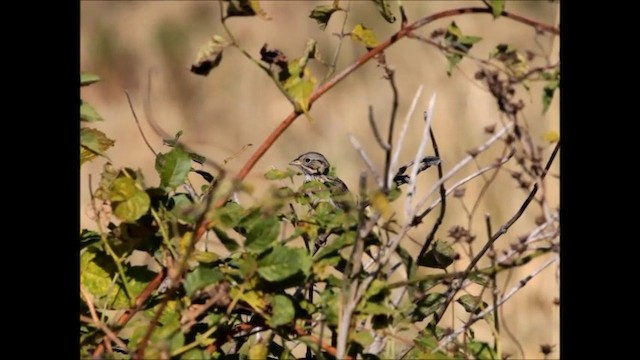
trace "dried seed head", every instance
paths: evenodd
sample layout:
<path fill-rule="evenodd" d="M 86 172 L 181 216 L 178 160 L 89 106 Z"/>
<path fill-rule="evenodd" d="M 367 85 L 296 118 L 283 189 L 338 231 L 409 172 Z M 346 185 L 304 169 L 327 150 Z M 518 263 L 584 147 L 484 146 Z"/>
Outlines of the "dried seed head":
<path fill-rule="evenodd" d="M 461 187 L 459 187 L 454 190 L 453 195 L 456 198 L 462 198 L 465 194 L 465 188 Z"/>

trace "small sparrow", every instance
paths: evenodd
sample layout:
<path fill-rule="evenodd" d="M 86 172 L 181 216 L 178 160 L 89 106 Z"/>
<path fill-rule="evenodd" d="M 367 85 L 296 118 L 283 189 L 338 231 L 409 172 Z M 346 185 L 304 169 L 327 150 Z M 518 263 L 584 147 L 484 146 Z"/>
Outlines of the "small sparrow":
<path fill-rule="evenodd" d="M 355 202 L 348 188 L 343 181 L 336 177 L 329 176 L 330 164 L 326 158 L 321 154 L 317 152 L 308 152 L 299 156 L 288 164 L 297 167 L 304 173 L 304 183 L 315 181 L 322 183 L 329 189 L 331 198 L 330 202 L 336 207 L 346 211 L 355 204 Z"/>

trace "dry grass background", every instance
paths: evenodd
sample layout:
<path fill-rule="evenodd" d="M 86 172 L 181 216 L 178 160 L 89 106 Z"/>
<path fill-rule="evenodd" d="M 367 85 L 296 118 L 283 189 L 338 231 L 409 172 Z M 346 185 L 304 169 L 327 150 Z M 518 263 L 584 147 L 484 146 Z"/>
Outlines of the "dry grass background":
<path fill-rule="evenodd" d="M 171 135 L 183 129 L 182 141 L 201 154 L 221 163 L 248 143 L 255 145 L 226 164 L 231 173 L 237 172 L 251 153 L 291 110 L 291 106 L 264 73 L 233 48 L 226 49 L 220 66 L 207 77 L 196 76 L 187 71 L 198 50 L 212 34 L 223 34 L 217 2 L 81 2 L 81 70 L 98 74 L 105 80 L 82 90 L 82 98 L 95 106 L 106 120 L 96 126 L 117 142 L 108 152 L 115 166 L 141 168 L 149 185 L 158 183 L 153 156 L 144 143 L 136 127 L 123 91 L 129 90 L 143 127 L 156 150 L 162 151 L 161 140 L 144 121 L 142 107 L 149 70 L 153 69 L 152 106 L 155 120 Z M 387 61 L 395 70 L 400 95 L 399 122 L 403 119 L 418 85 L 425 87 L 400 160 L 404 163 L 413 158 L 422 130 L 422 112 L 433 92 L 438 95 L 433 123 L 446 172 L 472 149 L 485 141 L 484 126 L 501 122 L 494 98 L 473 78 L 477 65 L 465 59 L 451 77 L 446 75 L 447 60 L 435 48 L 404 38 L 386 52 Z M 380 129 L 386 129 L 391 108 L 391 90 L 380 69 L 371 60 L 315 103 L 311 111 L 314 123 L 301 116 L 264 156 L 246 179 L 255 189 L 254 197 L 258 198 L 268 184 L 261 176 L 272 166 L 283 168 L 300 153 L 315 150 L 325 154 L 351 189 L 356 189 L 358 173 L 366 168 L 346 137 L 350 132 L 361 141 L 375 162 L 382 167 L 383 153 L 376 144 L 367 121 L 367 106 L 373 104 Z M 256 57 L 264 42 L 293 58 L 300 55 L 308 38 L 316 39 L 324 59 L 332 59 L 338 40 L 332 33 L 339 31 L 345 13 L 336 13 L 324 32 L 307 16 L 314 6 L 328 2 L 288 2 L 262 1 L 262 7 L 274 20 L 266 21 L 256 18 L 233 18 L 228 22 L 239 43 Z M 540 358 L 539 344 L 559 344 L 559 309 L 551 303 L 559 294 L 555 270 L 552 266 L 533 280 L 504 306 L 502 319 L 524 348 L 526 357 Z M 467 15 L 438 21 L 419 30 L 425 36 L 455 20 L 464 33 L 483 37 L 483 41 L 474 46 L 471 53 L 484 58 L 497 43 L 506 43 L 541 54 L 549 54 L 551 64 L 558 61 L 559 37 L 536 36 L 531 28 L 507 19 L 494 20 L 488 15 Z M 495 229 L 512 215 L 526 197 L 507 173 L 501 173 L 482 201 L 472 228 L 479 236 L 474 246 L 479 249 L 486 239 L 482 214 L 491 213 Z M 533 83 L 531 93 L 519 92 L 526 105 L 522 114 L 536 142 L 544 145 L 543 134 L 550 130 L 559 131 L 559 93 L 554 99 L 547 113 L 542 115 L 540 97 L 542 85 Z M 347 31 L 362 22 L 374 31 L 381 40 L 396 31 L 399 25 L 385 23 L 369 1 L 354 1 L 346 26 Z M 547 24 L 558 24 L 559 8 L 557 2 L 507 2 L 507 10 Z M 438 11 L 465 6 L 482 6 L 480 1 L 404 1 L 409 21 Z M 96 228 L 85 212 L 89 203 L 88 174 L 97 182 L 104 160 L 99 159 L 81 167 L 81 226 Z M 534 218 L 540 214 L 537 206 L 531 206 L 520 220 L 496 244 L 500 250 L 534 227 Z M 445 221 L 437 237 L 446 238 L 446 230 L 457 224 L 466 225 L 467 220 L 459 201 L 450 200 Z M 338 72 L 366 50 L 346 38 L 338 63 Z M 510 287 L 539 265 L 542 259 L 500 278 Z M 552 207 L 559 206 L 559 184 L 556 178 L 546 177 L 546 194 Z M 483 183 L 478 178 L 466 187 L 465 203 L 469 208 Z M 502 331 L 504 351 L 520 357 L 514 341 Z M 434 170 L 420 177 L 423 192 L 428 191 L 437 177 Z M 498 155 L 497 149 L 480 156 L 477 163 L 486 165 Z M 315 63 L 311 69 L 320 80 L 325 76 L 325 68 Z M 422 240 L 434 218 L 426 218 L 425 233 L 412 233 L 413 239 Z M 471 164 L 449 184 L 476 170 Z M 464 312 L 446 316 L 459 326 Z M 479 336 L 489 339 L 491 334 L 480 326 Z M 408 249 L 420 249 L 416 244 L 406 243 Z M 551 173 L 560 173 L 557 160 Z M 551 152 L 549 146 L 544 154 L 545 160 Z"/>

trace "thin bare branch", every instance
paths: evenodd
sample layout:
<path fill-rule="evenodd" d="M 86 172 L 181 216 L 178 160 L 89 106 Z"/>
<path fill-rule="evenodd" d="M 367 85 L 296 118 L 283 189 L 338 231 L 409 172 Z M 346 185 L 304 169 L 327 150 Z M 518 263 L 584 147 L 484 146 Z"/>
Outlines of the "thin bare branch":
<path fill-rule="evenodd" d="M 382 139 L 374 118 L 373 108 L 370 104 L 368 108 L 369 112 L 369 117 L 368 115 L 369 123 L 370 125 L 374 134 L 374 136 L 379 145 L 383 150 L 388 151 L 391 147 L 389 144 L 385 143 Z"/>
<path fill-rule="evenodd" d="M 361 144 L 352 134 L 348 134 L 349 139 L 352 145 L 357 151 L 367 166 L 370 172 L 374 178 L 378 187 L 382 187 L 382 180 L 378 171 L 373 163 L 369 158 L 366 153 Z M 360 198 L 363 199 L 365 198 Z"/>
<path fill-rule="evenodd" d="M 99 319 L 93 302 L 91 294 L 87 291 L 81 283 L 80 290 L 85 299 L 86 303 L 90 310 L 91 318 L 80 315 L 80 320 L 84 322 L 91 323 L 95 325 L 112 341 L 122 348 L 123 351 L 130 353 L 129 349 L 120 338 Z"/>
<path fill-rule="evenodd" d="M 143 139 L 143 140 L 147 146 L 154 155 L 155 156 L 157 156 L 157 153 L 153 148 L 146 137 L 143 130 L 142 129 L 132 103 L 129 92 L 125 89 L 125 94 L 127 98 L 128 103 L 136 124 L 139 131 Z"/>
<path fill-rule="evenodd" d="M 414 159 L 414 164 L 418 164 L 422 159 L 429 137 L 429 133 L 433 116 L 434 107 L 435 107 L 436 94 L 434 92 L 429 102 L 427 109 L 424 113 L 425 121 L 423 132 L 419 146 Z M 405 217 L 408 221 L 412 221 L 410 215 L 412 211 L 411 208 L 413 198 L 415 194 L 416 186 L 416 177 L 419 166 L 413 166 L 409 181 L 409 188 L 405 202 Z"/>
<path fill-rule="evenodd" d="M 396 167 L 398 162 L 399 154 L 404 144 L 404 140 L 408 129 L 408 125 L 415 111 L 418 101 L 421 96 L 423 88 L 423 85 L 420 85 L 416 91 L 411 103 L 409 110 L 406 115 L 404 121 L 398 140 L 394 154 L 387 175 L 387 183 L 390 184 L 394 177 L 396 172 Z"/>
<path fill-rule="evenodd" d="M 500 299 L 496 305 L 490 306 L 477 314 L 475 314 L 465 323 L 463 327 L 455 331 L 448 335 L 440 341 L 437 348 L 432 351 L 435 352 L 440 350 L 460 334 L 465 331 L 472 325 L 479 320 L 483 319 L 487 315 L 494 311 L 502 305 L 518 291 L 524 287 L 528 282 L 550 265 L 557 262 L 559 258 L 555 256 L 536 269 L 530 274 L 519 281 L 517 285 L 512 288 L 503 296 Z"/>

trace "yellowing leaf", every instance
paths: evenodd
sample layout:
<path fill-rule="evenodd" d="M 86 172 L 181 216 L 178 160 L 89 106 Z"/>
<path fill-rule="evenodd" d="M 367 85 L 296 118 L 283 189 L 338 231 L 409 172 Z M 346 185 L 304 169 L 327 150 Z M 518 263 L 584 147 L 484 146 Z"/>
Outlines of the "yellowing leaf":
<path fill-rule="evenodd" d="M 374 33 L 370 30 L 361 24 L 357 24 L 351 32 L 351 36 L 353 40 L 358 41 L 364 44 L 367 49 L 372 49 L 378 46 L 379 42 Z"/>
<path fill-rule="evenodd" d="M 337 7 L 335 3 L 333 6 L 327 5 L 319 5 L 314 8 L 309 16 L 310 18 L 315 19 L 319 26 L 321 30 L 325 29 L 329 21 L 332 14 L 337 11 L 343 9 Z"/>
<path fill-rule="evenodd" d="M 383 17 L 387 22 L 391 23 L 395 22 L 396 18 L 392 13 L 390 7 L 389 2 L 386 0 L 373 0 L 376 4 L 378 10 Z"/>
<path fill-rule="evenodd" d="M 228 4 L 227 11 L 227 17 L 236 16 L 253 16 L 257 15 L 262 18 L 266 20 L 272 19 L 262 10 L 260 6 L 259 1 L 255 0 L 227 0 Z"/>
<path fill-rule="evenodd" d="M 544 134 L 544 140 L 550 143 L 554 143 L 558 141 L 559 141 L 560 137 L 559 133 L 555 131 L 549 131 Z"/>
<path fill-rule="evenodd" d="M 381 192 L 376 192 L 371 198 L 371 206 L 383 216 L 383 218 L 388 219 L 391 215 L 391 208 L 390 203 L 386 196 Z"/>
<path fill-rule="evenodd" d="M 81 128 L 80 133 L 80 161 L 81 165 L 85 162 L 89 161 L 99 155 L 106 157 L 104 153 L 108 148 L 114 145 L 115 141 L 110 139 L 103 133 L 97 129 L 85 128 Z"/>
<path fill-rule="evenodd" d="M 194 62 L 191 66 L 190 71 L 198 75 L 208 75 L 211 70 L 219 65 L 221 61 L 223 49 L 228 45 L 228 42 L 222 37 L 218 35 L 213 35 L 207 44 L 203 45 L 200 49 Z"/>

